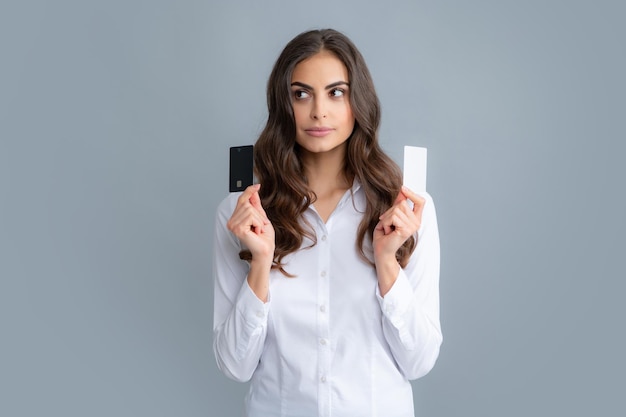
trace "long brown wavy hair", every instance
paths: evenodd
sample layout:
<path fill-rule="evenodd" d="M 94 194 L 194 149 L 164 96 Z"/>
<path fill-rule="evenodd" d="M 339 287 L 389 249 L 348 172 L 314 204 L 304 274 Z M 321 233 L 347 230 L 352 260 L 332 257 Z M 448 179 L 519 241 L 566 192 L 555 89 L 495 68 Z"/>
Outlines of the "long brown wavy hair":
<path fill-rule="evenodd" d="M 364 245 L 367 239 L 371 241 L 374 229 L 381 214 L 393 205 L 402 185 L 402 176 L 399 167 L 381 148 L 378 141 L 378 132 L 381 110 L 372 79 L 363 57 L 349 38 L 334 29 L 304 31 L 287 44 L 275 63 L 267 84 L 267 97 L 268 117 L 266 125 L 259 137 L 254 148 L 255 173 L 261 185 L 260 192 L 261 202 L 275 230 L 275 254 L 273 267 L 289 277 L 282 262 L 285 256 L 300 249 L 306 236 L 316 245 L 316 237 L 310 225 L 303 221 L 302 214 L 316 199 L 315 193 L 309 188 L 299 154 L 299 146 L 295 141 L 296 129 L 291 96 L 291 81 L 293 70 L 298 63 L 324 50 L 331 52 L 337 56 L 347 68 L 350 86 L 349 100 L 355 120 L 355 127 L 348 140 L 344 174 L 348 180 L 358 180 L 366 195 L 366 208 L 356 235 L 356 245 L 361 257 L 374 267 L 373 254 L 365 252 Z M 395 254 L 400 266 L 405 267 L 416 245 L 415 239 L 411 236 Z M 241 251 L 240 258 L 250 260 L 250 251 Z"/>

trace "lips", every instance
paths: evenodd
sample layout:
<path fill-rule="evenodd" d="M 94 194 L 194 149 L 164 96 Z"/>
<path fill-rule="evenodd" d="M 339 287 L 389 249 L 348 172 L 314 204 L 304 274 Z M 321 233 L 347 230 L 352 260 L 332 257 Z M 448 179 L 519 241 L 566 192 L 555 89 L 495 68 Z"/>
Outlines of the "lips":
<path fill-rule="evenodd" d="M 315 127 L 311 128 L 305 129 L 305 131 L 308 135 L 316 137 L 322 137 L 327 135 L 333 131 L 334 129 L 327 127 Z"/>

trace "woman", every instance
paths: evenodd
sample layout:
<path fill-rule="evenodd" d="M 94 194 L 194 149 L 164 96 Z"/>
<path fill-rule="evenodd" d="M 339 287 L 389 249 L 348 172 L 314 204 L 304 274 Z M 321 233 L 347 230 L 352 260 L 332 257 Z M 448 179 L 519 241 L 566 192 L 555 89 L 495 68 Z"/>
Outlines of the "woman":
<path fill-rule="evenodd" d="M 435 364 L 442 339 L 439 318 L 439 240 L 434 205 L 429 195 L 419 196 L 402 186 L 400 169 L 380 148 L 377 135 L 381 111 L 369 71 L 360 53 L 346 36 L 334 30 L 316 30 L 300 34 L 287 44 L 274 66 L 267 86 L 268 121 L 255 146 L 255 170 L 259 183 L 238 194 L 230 194 L 218 208 L 216 221 L 215 256 L 214 350 L 219 368 L 230 378 L 240 381 L 252 380 L 245 407 L 247 416 L 414 416 L 410 380 L 424 376 Z"/>

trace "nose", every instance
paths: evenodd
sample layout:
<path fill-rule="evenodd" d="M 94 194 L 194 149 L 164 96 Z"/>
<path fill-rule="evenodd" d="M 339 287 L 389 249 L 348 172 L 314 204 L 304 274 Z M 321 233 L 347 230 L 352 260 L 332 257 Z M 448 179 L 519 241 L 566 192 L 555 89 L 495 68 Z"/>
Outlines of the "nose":
<path fill-rule="evenodd" d="M 327 117 L 327 110 L 323 99 L 317 98 L 316 97 L 313 101 L 311 112 L 311 118 L 317 120 L 319 120 Z"/>

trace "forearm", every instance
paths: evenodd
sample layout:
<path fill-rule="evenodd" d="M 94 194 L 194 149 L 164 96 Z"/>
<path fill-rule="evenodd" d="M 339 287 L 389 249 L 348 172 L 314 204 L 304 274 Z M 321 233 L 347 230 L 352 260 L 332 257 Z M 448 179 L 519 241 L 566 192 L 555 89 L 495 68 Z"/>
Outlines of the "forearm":
<path fill-rule="evenodd" d="M 400 266 L 394 256 L 380 257 L 375 260 L 376 269 L 378 280 L 379 291 L 381 296 L 384 297 L 392 287 L 396 280 L 400 270 Z"/>
<path fill-rule="evenodd" d="M 407 265 L 403 268 L 397 268 L 398 274 L 391 288 L 384 292 L 384 288 L 380 287 L 379 300 L 383 314 L 382 323 L 384 335 L 399 368 L 407 379 L 415 379 L 429 372 L 438 357 L 442 336 L 439 314 L 439 291 L 440 249 L 436 213 L 432 198 L 426 193 L 421 225 L 416 236 L 418 243 Z"/>
<path fill-rule="evenodd" d="M 235 302 L 223 323 L 214 328 L 214 350 L 219 368 L 228 376 L 233 379 L 244 382 L 249 380 L 257 366 L 262 352 L 267 331 L 267 320 L 269 309 L 269 303 L 262 303 L 246 282 L 244 282 Z"/>
<path fill-rule="evenodd" d="M 389 344 L 392 351 L 393 357 L 405 378 L 409 380 L 414 380 L 422 377 L 430 372 L 434 366 L 438 357 L 442 340 L 441 332 L 437 329 L 424 317 L 417 324 L 414 320 L 413 325 L 406 324 L 403 329 L 399 329 L 390 322 L 383 323 L 383 331 L 386 339 Z M 407 345 L 413 346 L 411 349 L 407 349 Z"/>
<path fill-rule="evenodd" d="M 236 204 L 235 196 L 229 196 L 217 209 L 214 245 L 214 318 L 213 328 L 214 334 L 213 347 L 218 366 L 227 376 L 238 381 L 247 381 L 252 375 L 257 366 L 263 350 L 267 329 L 268 312 L 270 308 L 268 286 L 271 263 L 262 268 L 259 262 L 245 262 L 240 259 L 239 254 L 243 247 L 240 240 L 226 228 L 226 223 Z M 267 243 L 265 252 L 273 255 L 273 245 Z M 258 250 L 252 259 L 259 260 Z M 256 287 L 257 291 L 253 290 L 250 281 Z"/>
<path fill-rule="evenodd" d="M 405 274 L 400 273 L 395 284 L 384 298 L 379 294 L 383 316 L 382 320 L 383 332 L 394 358 L 400 369 L 407 379 L 416 379 L 428 373 L 433 366 L 438 356 L 442 339 L 439 321 L 434 305 L 427 301 L 415 296 L 413 289 Z"/>
<path fill-rule="evenodd" d="M 257 259 L 253 258 L 250 262 L 250 268 L 247 278 L 248 284 L 258 299 L 265 303 L 268 301 L 269 293 L 269 277 L 272 264 L 272 259 L 267 257 L 263 258 L 257 256 Z"/>

